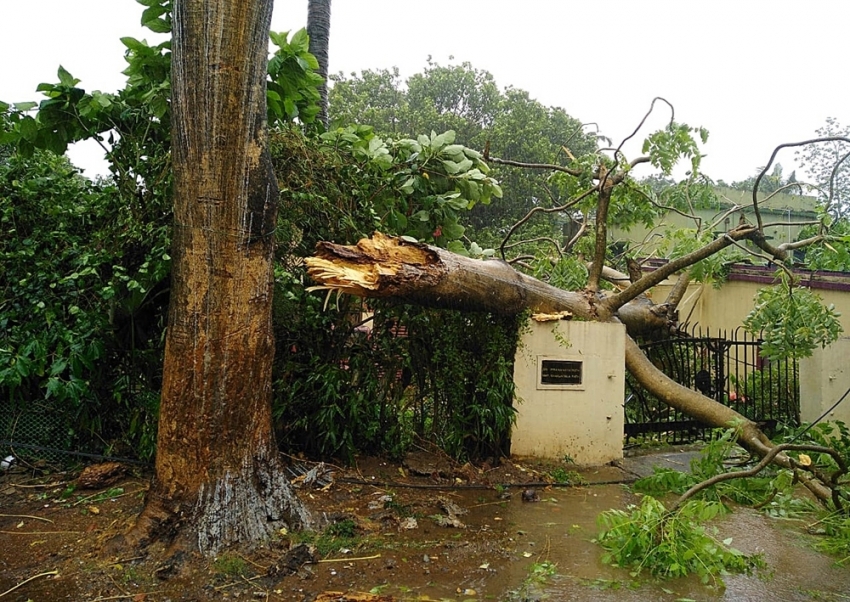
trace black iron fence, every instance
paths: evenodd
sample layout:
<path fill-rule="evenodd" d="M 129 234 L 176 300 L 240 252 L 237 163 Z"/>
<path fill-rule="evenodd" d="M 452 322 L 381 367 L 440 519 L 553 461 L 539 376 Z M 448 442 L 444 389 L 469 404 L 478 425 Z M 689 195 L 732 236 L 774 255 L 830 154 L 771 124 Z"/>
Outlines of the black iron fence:
<path fill-rule="evenodd" d="M 740 328 L 732 332 L 718 331 L 713 334 L 707 329 L 695 327 L 679 336 L 662 340 L 642 342 L 641 348 L 656 367 L 677 382 L 734 409 L 746 417 L 758 423 L 769 433 L 779 424 L 799 425 L 800 417 L 798 366 L 795 360 L 768 361 L 760 355 L 760 341 L 751 337 Z M 702 439 L 707 435 L 708 426 L 673 409 L 650 394 L 634 378 L 626 374 L 625 433 L 627 443 L 638 443 L 650 440 L 678 444 Z"/>

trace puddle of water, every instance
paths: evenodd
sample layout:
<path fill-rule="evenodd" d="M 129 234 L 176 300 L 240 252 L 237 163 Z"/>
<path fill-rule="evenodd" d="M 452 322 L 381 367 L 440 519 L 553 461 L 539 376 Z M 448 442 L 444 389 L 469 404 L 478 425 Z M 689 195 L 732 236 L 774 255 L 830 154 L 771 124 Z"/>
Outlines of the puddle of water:
<path fill-rule="evenodd" d="M 754 601 L 850 600 L 850 570 L 834 565 L 834 559 L 813 550 L 797 524 L 785 524 L 749 509 L 737 509 L 717 522 L 721 537 L 734 537 L 733 546 L 746 553 L 763 552 L 768 569 L 753 575 L 732 575 L 724 577 L 725 587 L 710 588 L 700 584 L 697 578 L 686 578 L 654 583 L 645 578 L 637 589 L 629 588 L 629 572 L 600 563 L 601 549 L 590 541 L 596 534 L 596 517 L 600 511 L 610 508 L 622 508 L 638 499 L 620 486 L 597 486 L 593 487 L 545 492 L 540 503 L 524 504 L 515 498 L 501 513 L 513 533 L 513 557 L 525 560 L 511 562 L 488 585 L 489 592 L 502 590 L 504 599 L 523 582 L 534 562 L 548 561 L 555 564 L 557 573 L 537 593 L 541 598 L 560 601 L 673 601 L 682 599 L 743 602 Z"/>

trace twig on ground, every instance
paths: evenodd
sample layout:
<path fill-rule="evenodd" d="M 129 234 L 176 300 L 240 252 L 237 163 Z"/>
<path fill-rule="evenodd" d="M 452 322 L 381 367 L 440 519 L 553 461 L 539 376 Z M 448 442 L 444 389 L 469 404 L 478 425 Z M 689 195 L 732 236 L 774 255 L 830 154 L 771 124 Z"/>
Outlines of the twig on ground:
<path fill-rule="evenodd" d="M 17 535 L 41 535 L 64 534 L 80 534 L 84 531 L 53 531 L 31 532 L 9 531 L 5 531 L 0 531 L 0 533 L 4 534 Z"/>
<path fill-rule="evenodd" d="M 28 583 L 36 579 L 43 577 L 51 576 L 55 576 L 59 574 L 59 570 L 54 570 L 34 575 L 21 582 L 9 589 L 1 593 L 0 594 L 0 598 L 1 598 L 23 586 Z"/>
<path fill-rule="evenodd" d="M 50 523 L 52 524 L 55 522 L 52 520 L 36 516 L 27 515 L 7 514 L 0 514 L 0 517 L 32 519 Z"/>
<path fill-rule="evenodd" d="M 344 558 L 324 559 L 318 560 L 318 563 L 329 563 L 344 562 L 359 561 L 375 559 L 382 557 L 380 553 L 371 556 L 359 557 Z"/>

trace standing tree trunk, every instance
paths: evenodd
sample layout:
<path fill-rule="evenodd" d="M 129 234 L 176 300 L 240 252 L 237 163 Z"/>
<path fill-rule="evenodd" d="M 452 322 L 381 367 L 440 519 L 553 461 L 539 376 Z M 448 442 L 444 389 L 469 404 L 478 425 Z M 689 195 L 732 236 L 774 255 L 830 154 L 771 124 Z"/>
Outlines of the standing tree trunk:
<path fill-rule="evenodd" d="M 281 465 L 271 426 L 271 373 L 274 347 L 271 323 L 274 233 L 278 190 L 267 148 L 266 100 L 265 91 L 272 0 L 176 0 L 174 4 L 173 99 L 174 228 L 172 289 L 167 332 L 155 475 L 143 512 L 123 542 L 140 546 L 156 538 L 176 536 L 178 546 L 211 554 L 227 545 L 261 540 L 280 527 L 300 528 L 310 523 L 308 514 L 295 496 Z"/>
<path fill-rule="evenodd" d="M 307 32 L 309 36 L 309 50 L 316 57 L 319 67 L 318 73 L 324 79 L 320 87 L 320 111 L 317 118 L 328 128 L 328 90 L 327 86 L 329 57 L 329 41 L 331 6 L 331 0 L 308 0 Z"/>

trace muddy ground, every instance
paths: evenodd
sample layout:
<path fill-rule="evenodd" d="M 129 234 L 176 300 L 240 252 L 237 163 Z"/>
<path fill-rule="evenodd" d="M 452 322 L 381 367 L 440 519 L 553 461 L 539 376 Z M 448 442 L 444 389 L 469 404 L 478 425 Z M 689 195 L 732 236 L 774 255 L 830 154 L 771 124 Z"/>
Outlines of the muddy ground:
<path fill-rule="evenodd" d="M 296 482 L 301 482 L 300 495 L 314 515 L 325 517 L 329 526 L 323 535 L 283 533 L 254 552 L 223 552 L 216 560 L 190 556 L 175 566 L 157 563 L 157 549 L 130 557 L 109 557 L 100 551 L 105 541 L 128 528 L 142 506 L 150 475 L 146 471 L 129 469 L 118 481 L 92 489 L 80 488 L 77 473 L 42 473 L 33 467 L 19 466 L 0 475 L 0 596 L 3 602 L 65 600 L 199 601 L 235 599 L 286 600 L 336 599 L 327 592 L 345 592 L 351 599 L 377 597 L 385 599 L 503 599 L 505 584 L 498 577 L 509 564 L 538 556 L 502 515 L 511 505 L 534 504 L 550 495 L 559 479 L 579 485 L 587 480 L 614 482 L 631 480 L 628 474 L 614 467 L 579 471 L 566 464 L 503 461 L 498 467 L 458 465 L 432 453 L 418 452 L 399 464 L 373 458 L 361 458 L 350 468 L 328 465 L 310 474 L 313 463 L 292 462 Z"/>
<path fill-rule="evenodd" d="M 130 600 L 134 602 L 253 600 L 341 602 L 412 600 L 507 600 L 521 602 L 544 600 L 845 600 L 850 589 L 850 570 L 817 553 L 798 534 L 754 512 L 737 512 L 727 527 L 734 537 L 749 532 L 742 546 L 746 553 L 766 548 L 772 574 L 727 579 L 728 587 L 706 588 L 694 580 L 635 584 L 626 571 L 602 565 L 593 539 L 597 512 L 637 500 L 624 484 L 653 463 L 687 466 L 687 456 L 674 451 L 648 460 L 628 460 L 621 465 L 579 470 L 569 464 L 506 460 L 497 467 L 454 464 L 435 454 L 419 452 L 400 463 L 362 457 L 350 468 L 326 465 L 309 473 L 315 463 L 293 461 L 293 477 L 300 486 L 299 494 L 316 516 L 324 516 L 329 526 L 324 533 L 303 534 L 281 533 L 257 550 L 223 552 L 213 560 L 190 555 L 177 564 L 160 563 L 162 549 L 119 558 L 102 554 L 103 543 L 127 528 L 141 509 L 150 474 L 130 470 L 116 482 L 90 490 L 78 487 L 78 473 L 47 473 L 21 466 L 0 475 L 0 602 L 22 602 Z M 534 570 L 547 564 L 558 569 L 547 582 L 534 586 Z M 554 481 L 570 481 L 566 488 Z"/>

